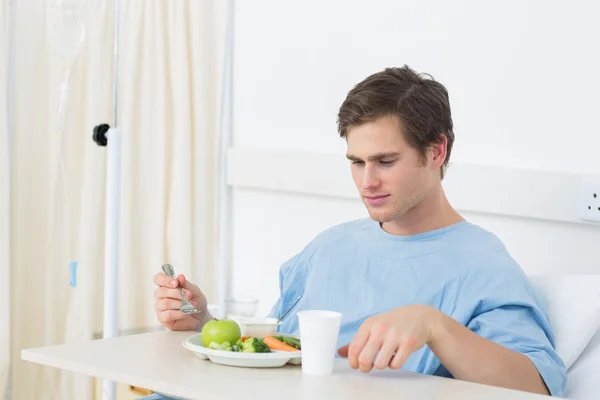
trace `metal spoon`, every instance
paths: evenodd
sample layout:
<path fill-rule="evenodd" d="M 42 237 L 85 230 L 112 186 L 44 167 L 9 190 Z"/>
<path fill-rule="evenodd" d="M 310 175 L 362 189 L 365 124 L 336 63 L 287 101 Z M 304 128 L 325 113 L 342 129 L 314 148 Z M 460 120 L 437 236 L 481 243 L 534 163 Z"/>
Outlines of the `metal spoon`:
<path fill-rule="evenodd" d="M 177 287 L 180 293 L 182 298 L 182 304 L 180 308 L 180 311 L 185 314 L 201 313 L 201 311 L 198 311 L 187 299 L 181 287 Z M 162 269 L 169 277 L 175 278 L 174 268 L 169 264 L 162 265 Z"/>
<path fill-rule="evenodd" d="M 279 318 L 277 322 L 278 323 L 285 318 L 290 311 L 295 307 L 302 297 L 302 295 L 300 295 L 297 299 Z"/>

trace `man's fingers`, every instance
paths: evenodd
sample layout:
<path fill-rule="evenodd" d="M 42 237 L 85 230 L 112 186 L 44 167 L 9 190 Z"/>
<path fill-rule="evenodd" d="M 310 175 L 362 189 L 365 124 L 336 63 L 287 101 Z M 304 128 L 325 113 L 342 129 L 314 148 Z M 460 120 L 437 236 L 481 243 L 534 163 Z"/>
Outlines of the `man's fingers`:
<path fill-rule="evenodd" d="M 155 299 L 169 298 L 181 300 L 181 295 L 178 289 L 171 289 L 162 287 L 158 287 L 160 288 L 155 289 L 154 294 Z M 191 291 L 186 289 L 182 289 L 187 299 L 191 299 L 193 295 Z"/>
<path fill-rule="evenodd" d="M 154 307 L 159 319 L 160 323 L 172 322 L 186 318 L 190 317 L 190 315 L 181 313 L 180 309 L 182 302 L 181 300 L 169 299 L 165 298 L 160 300 L 155 303 Z M 199 305 L 194 302 L 190 302 L 195 308 Z"/>
<path fill-rule="evenodd" d="M 369 338 L 370 332 L 370 326 L 363 324 L 359 329 L 357 333 L 351 342 L 348 347 L 348 361 L 350 366 L 355 369 L 358 368 L 359 364 L 358 358 L 362 351 Z"/>
<path fill-rule="evenodd" d="M 376 355 L 380 350 L 383 343 L 383 338 L 382 336 L 372 332 L 367 342 L 358 356 L 358 365 L 359 369 L 363 372 L 369 372 L 373 367 L 373 363 Z"/>
<path fill-rule="evenodd" d="M 172 278 L 163 273 L 156 273 L 154 277 L 153 281 L 156 285 L 160 287 L 163 286 L 169 286 L 169 282 Z"/>
<path fill-rule="evenodd" d="M 349 345 L 349 344 L 343 346 L 338 349 L 338 355 L 345 358 L 348 357 Z"/>
<path fill-rule="evenodd" d="M 154 283 L 158 286 L 165 287 L 178 288 L 176 287 L 188 288 L 189 285 L 193 285 L 185 277 L 183 274 L 178 275 L 177 277 L 173 278 L 161 272 L 154 275 Z"/>
<path fill-rule="evenodd" d="M 169 310 L 179 310 L 181 306 L 182 302 L 181 300 L 172 299 L 168 298 L 164 298 L 155 302 L 155 309 L 157 312 L 161 312 Z"/>
<path fill-rule="evenodd" d="M 173 299 L 177 299 L 181 300 L 181 295 L 178 289 L 171 289 L 163 287 L 159 287 L 155 289 L 154 294 L 155 299 L 169 298 Z M 186 289 L 182 289 L 185 295 L 188 300 L 192 298 L 192 292 Z"/>
<path fill-rule="evenodd" d="M 402 367 L 410 355 L 421 347 L 420 343 L 417 337 L 408 335 L 400 339 L 398 348 L 395 355 L 390 364 L 390 367 L 393 368 L 398 369 Z"/>
<path fill-rule="evenodd" d="M 188 282 L 184 275 L 183 274 L 179 274 L 176 279 L 178 282 L 179 286 L 183 288 L 187 287 Z"/>
<path fill-rule="evenodd" d="M 396 353 L 389 364 L 390 368 L 395 369 L 400 369 L 405 363 L 407 359 L 412 352 L 409 346 L 404 345 L 400 345 L 400 346 L 396 351 Z"/>
<path fill-rule="evenodd" d="M 383 369 L 389 366 L 391 360 L 393 356 L 394 358 L 394 353 L 398 347 L 398 343 L 394 334 L 391 330 L 385 338 L 377 355 L 375 359 L 374 366 L 379 369 Z"/>
<path fill-rule="evenodd" d="M 201 296 L 202 292 L 200 288 L 196 285 L 185 278 L 185 276 L 181 275 L 177 277 L 179 284 L 180 288 L 181 287 L 191 291 L 195 296 Z"/>
<path fill-rule="evenodd" d="M 154 282 L 157 286 L 166 287 L 171 287 L 176 288 L 178 285 L 178 280 L 167 275 L 163 273 L 157 273 L 154 277 Z"/>
<path fill-rule="evenodd" d="M 177 321 L 190 316 L 186 315 L 177 309 L 177 310 L 170 309 L 163 311 L 157 312 L 157 316 L 160 323 L 165 324 L 171 322 Z"/>

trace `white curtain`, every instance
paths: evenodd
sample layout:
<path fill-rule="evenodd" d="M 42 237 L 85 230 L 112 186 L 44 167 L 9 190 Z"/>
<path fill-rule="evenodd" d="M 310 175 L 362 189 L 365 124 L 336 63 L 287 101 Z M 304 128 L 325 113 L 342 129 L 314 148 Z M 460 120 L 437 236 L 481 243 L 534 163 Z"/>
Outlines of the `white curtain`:
<path fill-rule="evenodd" d="M 85 47 L 71 70 L 67 123 L 62 136 L 54 129 L 62 71 L 43 34 L 47 23 L 44 0 L 17 1 L 15 134 L 13 155 L 11 248 L 12 262 L 12 399 L 93 399 L 92 381 L 88 378 L 20 361 L 20 349 L 89 339 L 102 334 L 106 149 L 92 142 L 92 127 L 103 122 L 113 126 L 113 55 L 114 1 L 88 0 Z M 201 285 L 210 299 L 215 280 L 217 140 L 225 9 L 224 1 L 121 0 L 118 124 L 123 136 L 122 151 L 119 275 L 119 328 L 123 333 L 157 326 L 153 305 L 153 276 L 166 261 Z M 70 287 L 69 261 L 79 261 L 77 286 Z M 66 184 L 58 166 L 62 155 Z"/>
<path fill-rule="evenodd" d="M 4 396 L 8 379 L 10 359 L 10 267 L 9 244 L 10 215 L 9 204 L 10 183 L 9 178 L 9 151 L 7 103 L 7 84 L 9 17 L 9 9 L 8 2 L 0 2 L 0 9 L 0 139 L 0 276 L 4 277 L 0 281 L 0 398 Z"/>

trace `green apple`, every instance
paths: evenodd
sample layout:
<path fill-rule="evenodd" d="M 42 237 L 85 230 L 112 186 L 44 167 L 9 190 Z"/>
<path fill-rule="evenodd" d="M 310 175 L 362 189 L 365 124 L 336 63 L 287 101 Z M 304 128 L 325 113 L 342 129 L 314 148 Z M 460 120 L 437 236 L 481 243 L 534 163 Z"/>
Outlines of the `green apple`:
<path fill-rule="evenodd" d="M 221 344 L 226 341 L 234 344 L 241 339 L 241 330 L 237 322 L 230 320 L 211 320 L 204 325 L 201 331 L 202 337 L 202 343 L 204 347 L 208 347 L 211 342 L 215 342 Z"/>

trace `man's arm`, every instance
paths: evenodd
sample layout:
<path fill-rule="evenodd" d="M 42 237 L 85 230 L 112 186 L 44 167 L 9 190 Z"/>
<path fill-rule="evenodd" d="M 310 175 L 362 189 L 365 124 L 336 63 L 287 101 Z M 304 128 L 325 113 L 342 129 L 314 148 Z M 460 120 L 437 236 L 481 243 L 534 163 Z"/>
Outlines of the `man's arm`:
<path fill-rule="evenodd" d="M 514 351 L 478 335 L 445 314 L 437 312 L 436 322 L 433 324 L 431 338 L 428 346 L 438 358 L 443 366 L 457 379 L 543 394 L 550 394 L 534 363 L 524 354 Z"/>
<path fill-rule="evenodd" d="M 351 343 L 337 350 L 342 357 L 347 357 L 351 367 L 368 373 L 374 367 L 380 369 L 389 367 L 395 369 L 402 368 L 411 354 L 427 345 L 432 353 L 437 357 L 443 367 L 457 379 L 543 394 L 562 395 L 564 388 L 564 369 L 543 332 L 527 318 L 528 308 L 495 308 L 474 316 L 465 326 L 432 306 L 415 304 L 397 308 L 385 313 L 371 317 L 364 321 Z"/>

